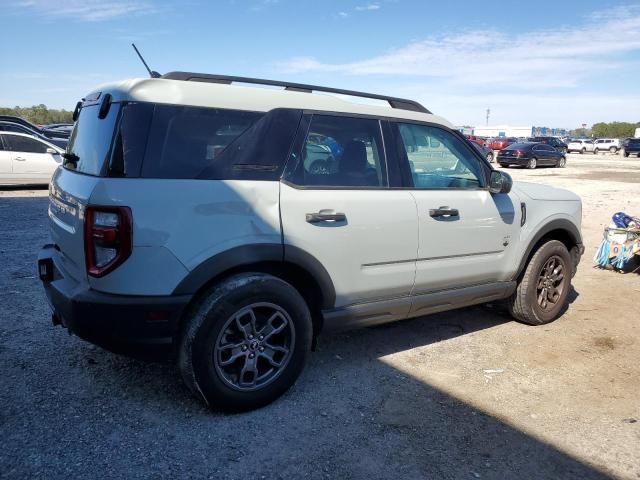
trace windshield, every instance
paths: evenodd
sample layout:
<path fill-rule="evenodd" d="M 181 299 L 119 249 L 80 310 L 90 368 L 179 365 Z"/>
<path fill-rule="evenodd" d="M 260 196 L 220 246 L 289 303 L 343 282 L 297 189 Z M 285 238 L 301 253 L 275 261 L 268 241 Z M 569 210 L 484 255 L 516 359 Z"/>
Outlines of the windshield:
<path fill-rule="evenodd" d="M 63 164 L 64 168 L 85 174 L 99 176 L 110 152 L 115 126 L 117 121 L 120 104 L 113 103 L 104 119 L 98 118 L 99 105 L 86 106 L 82 108 L 78 119 L 72 132 Z"/>

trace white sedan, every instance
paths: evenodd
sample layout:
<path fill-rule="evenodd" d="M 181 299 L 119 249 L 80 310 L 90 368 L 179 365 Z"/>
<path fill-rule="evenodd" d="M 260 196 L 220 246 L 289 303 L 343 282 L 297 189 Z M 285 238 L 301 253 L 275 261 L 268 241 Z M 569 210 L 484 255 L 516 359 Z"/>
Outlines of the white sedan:
<path fill-rule="evenodd" d="M 54 172 L 61 163 L 64 150 L 50 143 L 26 134 L 4 131 L 0 133 L 0 184 L 6 185 L 27 184 L 48 184 Z"/>

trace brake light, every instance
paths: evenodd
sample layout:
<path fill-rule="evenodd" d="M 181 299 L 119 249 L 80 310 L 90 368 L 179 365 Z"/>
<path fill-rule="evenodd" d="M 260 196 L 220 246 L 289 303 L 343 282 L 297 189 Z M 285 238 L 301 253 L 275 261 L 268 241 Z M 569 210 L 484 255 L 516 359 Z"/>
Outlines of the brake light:
<path fill-rule="evenodd" d="M 516 156 L 527 156 L 528 154 L 528 152 L 524 151 L 520 151 L 518 150 L 515 152 Z"/>
<path fill-rule="evenodd" d="M 84 217 L 85 251 L 86 267 L 89 275 L 96 277 L 101 277 L 112 271 L 125 261 L 132 254 L 132 221 L 131 210 L 127 207 L 99 206 L 87 206 Z"/>

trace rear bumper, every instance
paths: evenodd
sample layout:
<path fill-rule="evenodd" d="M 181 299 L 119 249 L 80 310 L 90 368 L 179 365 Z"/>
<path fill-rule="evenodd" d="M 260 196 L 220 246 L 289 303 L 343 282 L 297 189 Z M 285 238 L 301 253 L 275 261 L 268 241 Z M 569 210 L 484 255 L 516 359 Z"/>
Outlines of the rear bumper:
<path fill-rule="evenodd" d="M 41 249 L 38 258 L 38 270 L 48 300 L 53 312 L 53 323 L 62 325 L 72 333 L 90 342 L 115 352 L 133 354 L 143 354 L 152 351 L 169 351 L 177 334 L 182 313 L 192 297 L 188 295 L 174 296 L 128 296 L 107 294 L 91 290 L 86 280 L 78 281 L 69 276 L 61 266 L 59 257 L 60 253 L 54 245 L 47 245 Z"/>

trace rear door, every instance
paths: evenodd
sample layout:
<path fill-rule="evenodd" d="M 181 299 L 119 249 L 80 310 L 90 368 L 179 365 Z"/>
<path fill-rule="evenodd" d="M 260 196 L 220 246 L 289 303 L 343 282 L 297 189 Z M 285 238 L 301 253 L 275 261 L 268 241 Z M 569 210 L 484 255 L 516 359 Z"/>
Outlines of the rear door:
<path fill-rule="evenodd" d="M 450 131 L 437 125 L 399 122 L 395 124 L 396 142 L 401 164 L 405 167 L 404 183 L 417 203 L 419 226 L 419 240 L 414 295 L 455 288 L 483 284 L 503 280 L 508 267 L 503 260 L 510 244 L 517 241 L 519 208 L 515 206 L 516 200 L 509 194 L 491 194 L 486 187 L 488 170 L 473 153 L 468 145 Z"/>
<path fill-rule="evenodd" d="M 408 296 L 413 286 L 418 238 L 416 204 L 409 192 L 388 187 L 388 170 L 381 132 L 381 122 L 377 119 L 328 114 L 310 114 L 304 116 L 301 129 L 281 186 L 280 201 L 285 257 L 300 250 L 316 258 L 328 272 L 336 291 L 335 307 Z M 409 311 L 409 302 L 403 312 L 395 312 L 401 317 Z"/>

